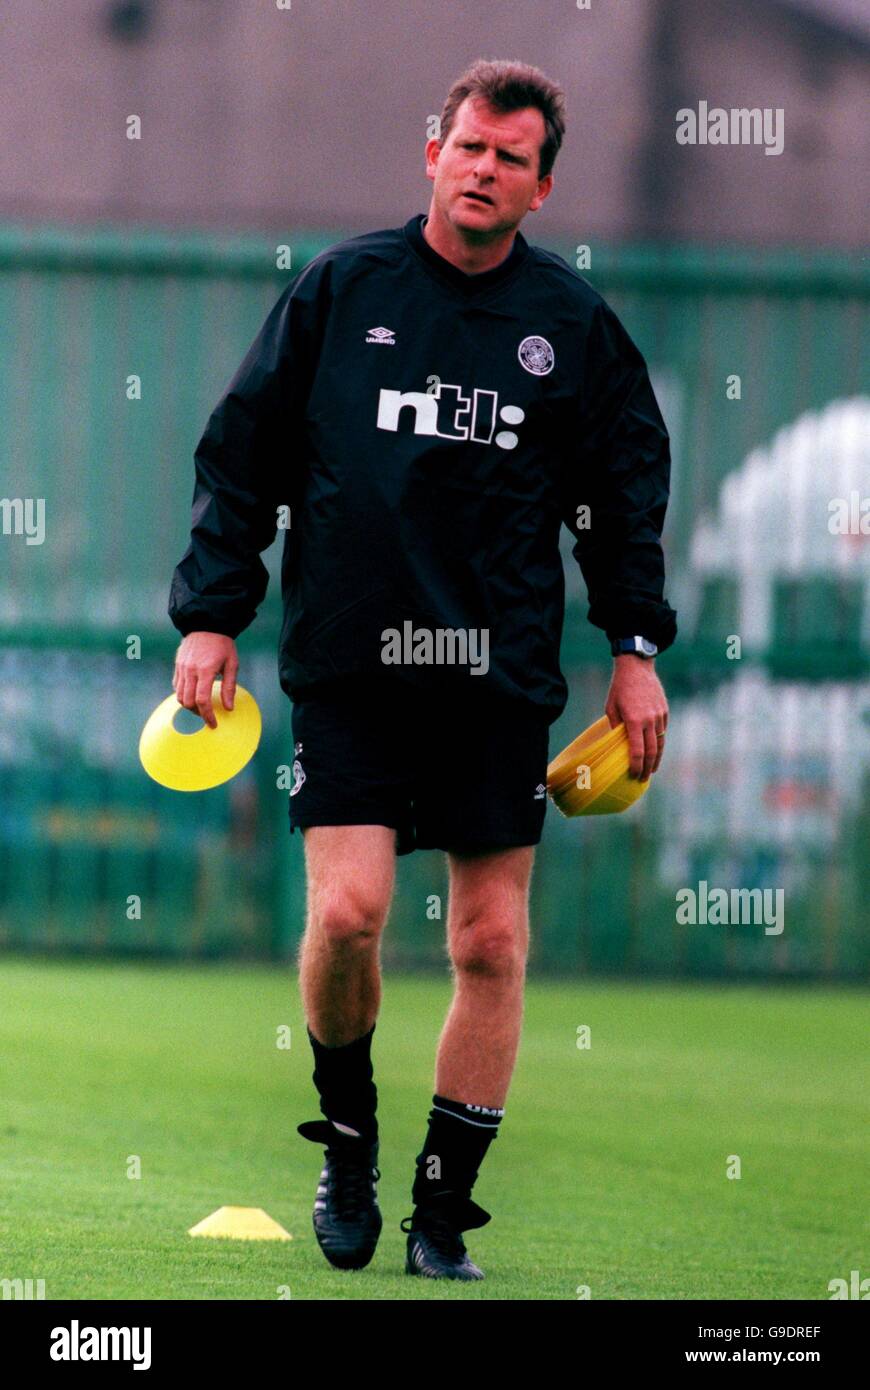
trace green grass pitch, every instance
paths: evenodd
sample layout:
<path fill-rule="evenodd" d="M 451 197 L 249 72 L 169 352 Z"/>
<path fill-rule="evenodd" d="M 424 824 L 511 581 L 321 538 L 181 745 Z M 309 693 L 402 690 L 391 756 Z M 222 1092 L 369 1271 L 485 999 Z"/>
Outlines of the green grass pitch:
<path fill-rule="evenodd" d="M 484 1163 L 474 1195 L 494 1217 L 488 1227 L 467 1234 L 470 1253 L 487 1274 L 479 1285 L 436 1283 L 406 1276 L 400 1219 L 410 1213 L 410 1185 L 432 1093 L 434 1053 L 449 995 L 448 978 L 387 976 L 373 1051 L 380 1101 L 383 1235 L 372 1265 L 360 1273 L 331 1270 L 314 1241 L 310 1215 L 323 1151 L 295 1135 L 296 1122 L 319 1117 L 296 982 L 290 968 L 69 963 L 0 959 L 0 1278 L 44 1279 L 46 1299 L 277 1299 L 282 1288 L 293 1299 L 572 1299 L 587 1285 L 592 1299 L 828 1299 L 828 1281 L 868 1268 L 864 1223 L 866 1159 L 865 992 L 536 980 L 529 985 L 522 1047 L 501 1131 Z M 245 1243 L 189 1238 L 186 1229 L 223 1204 L 261 1206 L 295 1236 L 292 1242 Z M 578 1025 L 591 1027 L 591 1048 L 576 1047 Z M 731 1154 L 742 1162 L 739 1181 L 725 1176 Z M 276 1046 L 280 1026 L 291 1026 L 291 1049 Z M 141 1179 L 126 1176 L 132 1155 L 141 1159 Z"/>

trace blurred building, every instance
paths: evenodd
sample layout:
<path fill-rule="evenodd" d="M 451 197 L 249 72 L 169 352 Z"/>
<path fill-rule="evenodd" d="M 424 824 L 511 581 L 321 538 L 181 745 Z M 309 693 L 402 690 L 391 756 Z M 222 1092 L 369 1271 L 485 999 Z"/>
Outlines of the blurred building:
<path fill-rule="evenodd" d="M 819 609 L 827 582 L 829 599 L 828 624 L 833 628 L 838 612 L 848 611 L 852 641 L 870 647 L 870 396 L 831 401 L 821 412 L 811 410 L 778 431 L 769 447 L 756 447 L 722 485 L 714 517 L 700 516 L 691 540 L 691 583 L 686 586 L 686 599 L 702 609 L 709 590 L 734 581 L 734 629 L 747 649 L 755 653 L 766 651 L 775 638 L 777 584 L 813 586 L 813 605 Z"/>
<path fill-rule="evenodd" d="M 284 10 L 273 0 L 63 0 L 58 6 L 6 0 L 0 12 L 0 50 L 5 71 L 0 159 L 0 219 L 137 222 L 258 230 L 334 229 L 338 234 L 396 224 L 428 203 L 423 154 L 429 117 L 438 114 L 450 83 L 474 57 L 516 57 L 539 65 L 567 89 L 569 125 L 552 198 L 528 224 L 533 240 L 652 238 L 861 245 L 866 231 L 870 9 L 859 0 L 594 0 L 588 10 L 556 0 L 490 5 L 424 0 L 363 4 L 353 0 L 295 0 Z M 783 110 L 784 148 L 774 156 L 758 145 L 679 145 L 675 113 L 704 101 L 711 107 Z M 141 117 L 142 139 L 126 138 L 128 116 Z"/>

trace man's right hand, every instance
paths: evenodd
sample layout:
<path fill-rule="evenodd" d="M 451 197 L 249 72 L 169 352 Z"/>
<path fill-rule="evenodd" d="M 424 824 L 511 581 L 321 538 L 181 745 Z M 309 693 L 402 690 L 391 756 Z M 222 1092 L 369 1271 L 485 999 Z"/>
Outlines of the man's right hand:
<path fill-rule="evenodd" d="M 190 633 L 183 638 L 176 655 L 173 685 L 178 702 L 182 707 L 198 713 L 210 727 L 216 728 L 217 724 L 211 701 L 212 685 L 217 675 L 222 672 L 221 697 L 224 708 L 230 711 L 233 707 L 239 661 L 234 639 L 221 634 L 203 631 Z"/>

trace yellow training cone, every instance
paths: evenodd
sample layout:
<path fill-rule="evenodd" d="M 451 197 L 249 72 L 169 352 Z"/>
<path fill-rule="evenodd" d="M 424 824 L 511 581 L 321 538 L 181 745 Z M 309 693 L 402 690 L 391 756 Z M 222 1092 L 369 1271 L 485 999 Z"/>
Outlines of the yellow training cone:
<path fill-rule="evenodd" d="M 231 779 L 248 763 L 259 743 L 262 725 L 260 711 L 252 695 L 240 685 L 236 687 L 233 710 L 225 710 L 221 700 L 221 683 L 216 681 L 212 688 L 212 704 L 218 725 L 214 730 L 203 722 L 202 728 L 191 734 L 179 733 L 173 722 L 182 708 L 174 694 L 168 697 L 155 709 L 143 728 L 139 744 L 139 758 L 146 772 L 161 785 L 177 791 L 198 791 L 218 786 Z"/>
<path fill-rule="evenodd" d="M 548 767 L 547 786 L 550 796 L 559 811 L 566 816 L 610 814 L 623 811 L 647 792 L 651 779 L 644 782 L 628 776 L 630 763 L 628 737 L 623 723 L 612 729 L 606 714 L 590 726 L 552 760 Z"/>
<path fill-rule="evenodd" d="M 188 1231 L 189 1236 L 198 1236 L 247 1240 L 291 1240 L 292 1236 L 278 1223 L 271 1218 L 263 1209 L 231 1206 L 223 1206 Z"/>

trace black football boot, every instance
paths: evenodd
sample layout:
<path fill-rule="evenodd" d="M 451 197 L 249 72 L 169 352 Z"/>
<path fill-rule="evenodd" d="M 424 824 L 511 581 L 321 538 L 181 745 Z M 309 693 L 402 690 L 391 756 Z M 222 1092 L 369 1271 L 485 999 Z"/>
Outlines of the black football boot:
<path fill-rule="evenodd" d="M 406 1273 L 422 1277 L 472 1281 L 484 1279 L 484 1274 L 470 1259 L 461 1236 L 462 1231 L 483 1227 L 492 1217 L 472 1200 L 449 1193 L 415 1209 L 412 1216 L 401 1221 L 401 1229 L 408 1234 L 406 1265 Z"/>
<path fill-rule="evenodd" d="M 313 1210 L 313 1225 L 318 1243 L 326 1258 L 333 1266 L 343 1269 L 361 1269 L 368 1265 L 374 1254 L 382 1227 L 382 1217 L 376 1196 L 376 1184 L 381 1175 L 377 1165 L 379 1143 L 345 1135 L 327 1119 L 300 1124 L 297 1131 L 305 1138 L 325 1145 L 325 1158 Z"/>

